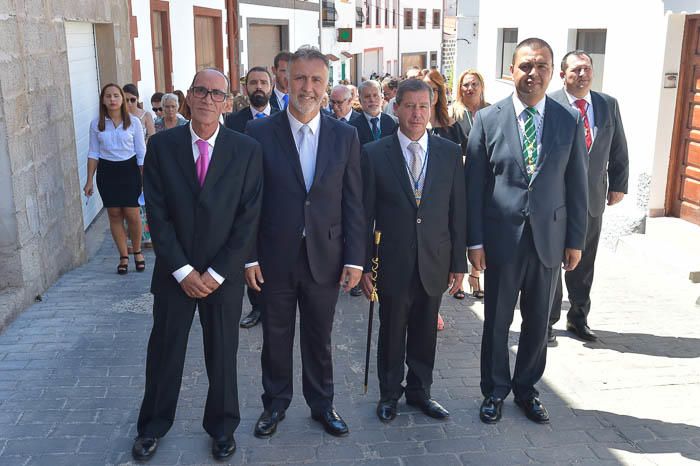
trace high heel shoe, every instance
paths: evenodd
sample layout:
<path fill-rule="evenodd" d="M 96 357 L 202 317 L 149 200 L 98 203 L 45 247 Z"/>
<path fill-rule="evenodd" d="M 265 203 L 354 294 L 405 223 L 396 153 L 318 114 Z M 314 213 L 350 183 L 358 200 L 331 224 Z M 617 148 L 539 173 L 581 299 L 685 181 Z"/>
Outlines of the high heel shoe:
<path fill-rule="evenodd" d="M 484 299 L 484 292 L 481 288 L 480 281 L 480 276 L 475 276 L 470 274 L 468 278 L 468 283 L 470 288 L 470 292 L 475 298 L 480 299 Z"/>
<path fill-rule="evenodd" d="M 133 253 L 134 257 L 135 267 L 137 272 L 141 272 L 145 271 L 146 265 L 146 264 L 145 260 L 140 261 L 136 260 L 136 256 L 142 254 L 142 251 L 136 251 Z"/>
<path fill-rule="evenodd" d="M 119 261 L 120 259 L 120 263 L 117 268 L 117 273 L 120 275 L 124 275 L 128 273 L 128 261 L 129 257 L 127 256 L 120 256 Z M 127 263 L 122 265 L 121 261 L 126 259 Z"/>

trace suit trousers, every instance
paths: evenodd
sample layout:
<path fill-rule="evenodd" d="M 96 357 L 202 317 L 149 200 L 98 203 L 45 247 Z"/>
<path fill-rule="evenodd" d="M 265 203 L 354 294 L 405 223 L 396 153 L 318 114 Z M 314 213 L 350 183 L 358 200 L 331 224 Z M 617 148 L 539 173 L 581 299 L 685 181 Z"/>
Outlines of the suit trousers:
<path fill-rule="evenodd" d="M 560 269 L 559 267 L 548 268 L 543 265 L 536 251 L 530 226 L 526 224 L 514 257 L 507 263 L 498 265 L 488 264 L 488 250 L 487 255 L 488 268 L 485 273 L 485 314 L 481 352 L 481 388 L 483 396 L 492 396 L 503 399 L 512 391 L 517 399 L 528 399 L 539 394 L 534 386 L 543 375 L 546 363 L 548 317 Z M 519 295 L 522 320 L 515 368 L 512 380 L 510 374 L 508 337 Z"/>
<path fill-rule="evenodd" d="M 590 311 L 591 303 L 590 295 L 594 276 L 594 265 L 602 228 L 602 216 L 592 217 L 589 213 L 588 218 L 586 237 L 581 259 L 577 267 L 572 271 L 565 272 L 564 277 L 569 295 L 570 308 L 567 315 L 567 320 L 578 327 L 588 325 L 587 317 Z M 552 306 L 549 322 L 550 327 L 560 320 L 563 295 L 562 280 L 559 278 Z"/>
<path fill-rule="evenodd" d="M 170 295 L 163 293 L 154 295 L 153 324 L 147 351 L 145 393 L 139 415 L 137 426 L 139 435 L 159 438 L 165 435 L 173 423 L 180 390 L 188 338 L 196 306 L 198 310 L 203 333 L 204 355 L 209 384 L 203 420 L 203 428 L 212 437 L 232 435 L 240 421 L 237 382 L 237 352 L 243 287 L 239 286 L 240 296 L 231 302 L 239 304 L 213 305 L 187 298 L 184 294 Z"/>
<path fill-rule="evenodd" d="M 437 318 L 442 296 L 429 296 L 423 288 L 416 264 L 409 287 L 401 294 L 388 296 L 380 292 L 379 316 L 380 322 L 378 341 L 377 364 L 381 399 L 385 401 L 399 399 L 405 393 L 407 400 L 418 401 L 430 398 L 437 339 Z M 408 368 L 405 391 L 402 384 L 404 377 L 404 361 Z"/>
<path fill-rule="evenodd" d="M 265 410 L 285 410 L 290 405 L 293 393 L 293 349 L 297 304 L 299 309 L 300 323 L 300 340 L 303 394 L 307 404 L 315 415 L 332 407 L 334 391 L 331 340 L 332 327 L 339 290 L 339 286 L 336 281 L 331 285 L 320 285 L 314 281 L 309 266 L 305 240 L 303 240 L 298 255 L 295 268 L 284 280 L 267 280 L 262 287 L 262 303 L 265 310 L 262 314 L 263 344 L 261 359 L 263 390 L 262 400 Z"/>

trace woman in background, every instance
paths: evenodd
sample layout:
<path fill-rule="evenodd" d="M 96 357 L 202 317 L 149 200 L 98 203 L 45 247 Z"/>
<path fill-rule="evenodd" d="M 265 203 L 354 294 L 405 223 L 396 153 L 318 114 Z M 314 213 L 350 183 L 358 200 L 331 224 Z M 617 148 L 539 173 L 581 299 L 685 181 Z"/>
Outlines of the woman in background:
<path fill-rule="evenodd" d="M 155 120 L 155 128 L 156 132 L 187 124 L 187 120 L 178 113 L 179 103 L 177 95 L 171 93 L 167 93 L 162 96 L 160 105 L 162 109 L 162 117 Z"/>

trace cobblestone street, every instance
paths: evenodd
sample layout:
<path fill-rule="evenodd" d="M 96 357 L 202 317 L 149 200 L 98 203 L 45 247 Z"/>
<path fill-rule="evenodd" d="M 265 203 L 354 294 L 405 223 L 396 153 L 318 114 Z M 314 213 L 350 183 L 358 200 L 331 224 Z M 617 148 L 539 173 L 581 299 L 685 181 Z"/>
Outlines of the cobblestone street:
<path fill-rule="evenodd" d="M 479 422 L 479 355 L 483 306 L 469 297 L 462 302 L 446 297 L 442 305 L 447 329 L 440 333 L 433 396 L 452 412 L 448 422 L 435 421 L 400 402 L 398 419 L 386 427 L 374 415 L 378 389 L 373 360 L 369 394 L 362 394 L 367 301 L 343 295 L 339 299 L 334 330 L 336 408 L 348 423 L 352 434 L 340 440 L 328 435 L 310 417 L 301 395 L 300 370 L 296 370 L 295 398 L 276 435 L 265 441 L 251 435 L 261 408 L 260 357 L 261 329 L 241 330 L 238 368 L 242 422 L 236 433 L 238 448 L 230 464 L 405 465 L 447 466 L 464 464 L 501 465 L 528 463 L 565 464 L 678 464 L 700 462 L 700 308 L 694 304 L 700 293 L 698 286 L 651 266 L 647 258 L 600 247 L 590 324 L 600 337 L 599 343 L 585 343 L 568 336 L 561 321 L 557 326 L 559 346 L 550 349 L 546 374 L 539 387 L 553 422 L 548 426 L 535 425 L 524 417 L 508 398 L 501 423 L 491 427 Z M 147 254 L 149 270 L 143 275 L 131 271 L 125 278 L 114 274 L 118 256 L 107 233 L 96 255 L 85 265 L 64 275 L 39 301 L 16 319 L 0 336 L 0 466 L 131 464 L 130 450 L 144 382 L 145 349 L 151 325 L 149 283 L 154 257 Z M 212 464 L 209 439 L 200 425 L 207 386 L 199 322 L 194 319 L 176 422 L 150 464 L 169 465 Z M 519 322 L 517 316 L 512 328 L 512 345 L 517 345 Z"/>

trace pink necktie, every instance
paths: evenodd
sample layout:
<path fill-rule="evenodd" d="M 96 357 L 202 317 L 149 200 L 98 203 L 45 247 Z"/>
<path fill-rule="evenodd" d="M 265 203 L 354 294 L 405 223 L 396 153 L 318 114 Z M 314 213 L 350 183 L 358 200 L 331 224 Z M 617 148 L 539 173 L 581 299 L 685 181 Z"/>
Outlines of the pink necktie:
<path fill-rule="evenodd" d="M 208 142 L 200 139 L 196 141 L 196 143 L 199 150 L 199 156 L 196 162 L 196 167 L 197 175 L 199 182 L 201 188 L 204 184 L 206 175 L 209 163 L 209 146 Z"/>
<path fill-rule="evenodd" d="M 587 149 L 590 150 L 592 143 L 592 139 L 591 130 L 589 122 L 587 115 L 587 102 L 583 99 L 579 99 L 574 102 L 577 107 L 583 118 L 585 131 L 585 141 Z"/>

